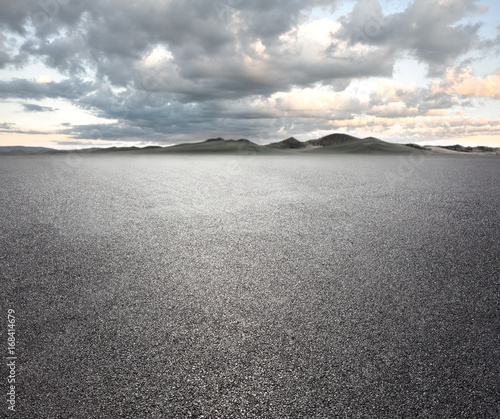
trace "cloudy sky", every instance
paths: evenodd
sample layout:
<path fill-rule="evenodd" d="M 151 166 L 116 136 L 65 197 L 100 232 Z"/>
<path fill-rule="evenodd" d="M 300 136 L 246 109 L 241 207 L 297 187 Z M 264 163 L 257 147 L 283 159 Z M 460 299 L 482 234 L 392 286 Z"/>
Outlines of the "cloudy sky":
<path fill-rule="evenodd" d="M 264 143 L 293 136 L 302 141 L 335 132 L 344 132 L 363 137 L 372 135 L 388 141 L 436 144 L 477 144 L 500 146 L 500 3 L 495 0 L 147 0 L 125 2 L 116 0 L 0 0 L 0 145 L 31 145 L 72 148 L 93 146 L 167 144 L 203 140 L 210 137 L 245 138 Z"/>

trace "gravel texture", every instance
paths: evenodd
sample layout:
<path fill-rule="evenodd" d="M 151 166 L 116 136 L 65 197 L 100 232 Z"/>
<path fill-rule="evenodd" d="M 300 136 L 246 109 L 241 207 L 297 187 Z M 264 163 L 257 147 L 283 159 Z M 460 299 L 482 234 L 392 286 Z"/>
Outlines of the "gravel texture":
<path fill-rule="evenodd" d="M 7 309 L 16 310 L 17 392 L 16 414 L 9 414 L 4 401 L 1 412 L 15 418 L 288 418 L 500 418 L 500 260 L 500 159 L 492 157 L 260 156 L 100 156 L 75 156 L 0 157 L 1 278 L 2 345 L 5 349 Z M 7 391 L 6 378 L 1 379 L 2 394 Z"/>

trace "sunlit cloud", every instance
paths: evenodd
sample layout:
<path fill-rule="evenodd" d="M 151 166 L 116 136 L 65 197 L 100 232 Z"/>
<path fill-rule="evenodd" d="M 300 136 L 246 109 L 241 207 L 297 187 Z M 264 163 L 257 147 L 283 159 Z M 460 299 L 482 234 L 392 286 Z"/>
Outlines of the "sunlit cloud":
<path fill-rule="evenodd" d="M 40 75 L 35 78 L 36 83 L 40 84 L 44 84 L 51 83 L 52 81 L 52 77 L 49 75 Z"/>
<path fill-rule="evenodd" d="M 167 61 L 173 60 L 173 56 L 169 51 L 164 48 L 160 46 L 155 48 L 147 55 L 147 56 L 144 60 L 144 64 L 147 66 L 155 66 L 162 63 L 162 62 L 166 60 Z"/>
<path fill-rule="evenodd" d="M 473 68 L 469 66 L 461 70 L 454 68 L 447 71 L 444 82 L 438 84 L 435 88 L 444 92 L 469 97 L 488 97 L 498 99 L 500 99 L 500 70 L 494 74 L 487 75 L 483 78 L 475 77 Z"/>

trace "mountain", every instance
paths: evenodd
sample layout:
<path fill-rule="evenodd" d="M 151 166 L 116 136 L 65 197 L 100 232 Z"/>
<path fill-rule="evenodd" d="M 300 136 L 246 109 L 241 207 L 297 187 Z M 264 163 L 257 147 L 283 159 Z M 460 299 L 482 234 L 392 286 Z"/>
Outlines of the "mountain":
<path fill-rule="evenodd" d="M 288 149 L 299 149 L 308 147 L 309 143 L 301 142 L 294 138 L 295 137 L 291 137 L 287 139 L 280 142 L 277 142 L 266 145 L 265 147 L 268 148 L 283 150 Z"/>

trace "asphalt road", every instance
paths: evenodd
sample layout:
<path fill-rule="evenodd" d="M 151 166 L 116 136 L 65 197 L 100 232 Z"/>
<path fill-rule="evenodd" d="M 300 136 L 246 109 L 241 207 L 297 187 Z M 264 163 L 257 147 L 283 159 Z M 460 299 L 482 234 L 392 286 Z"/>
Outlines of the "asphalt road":
<path fill-rule="evenodd" d="M 241 157 L 88 157 L 0 157 L 1 301 L 3 359 L 7 362 L 7 311 L 16 311 L 16 413 L 8 412 L 6 400 L 1 408 L 7 418 L 245 418 L 500 418 L 500 260 L 500 159 L 484 157 L 365 157 L 359 156 Z M 1 378 L 2 393 L 7 393 L 7 366 Z"/>

